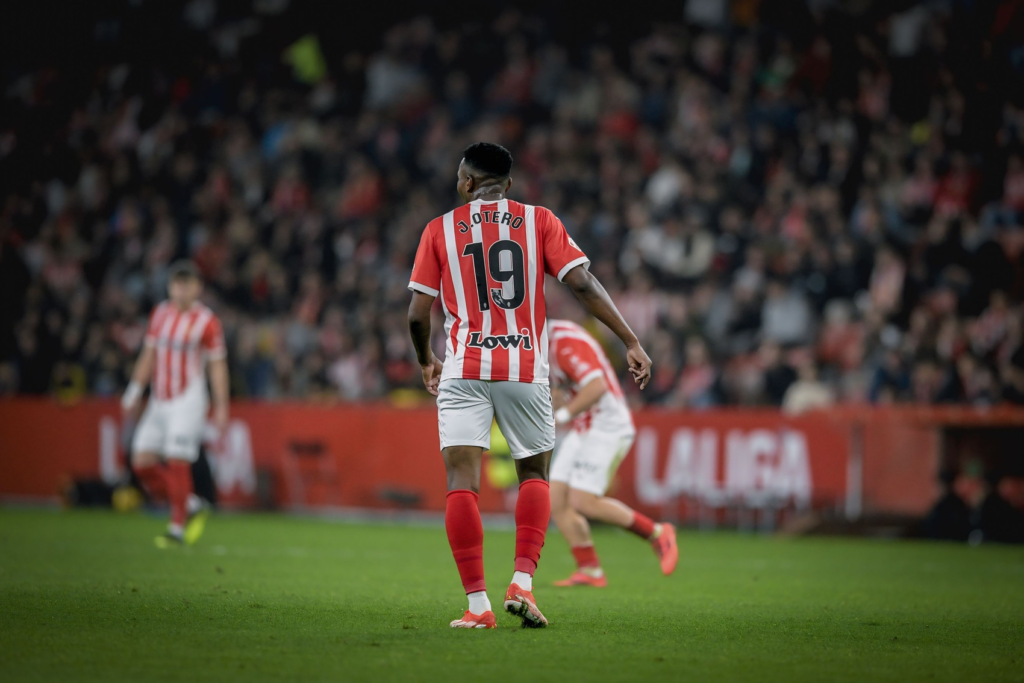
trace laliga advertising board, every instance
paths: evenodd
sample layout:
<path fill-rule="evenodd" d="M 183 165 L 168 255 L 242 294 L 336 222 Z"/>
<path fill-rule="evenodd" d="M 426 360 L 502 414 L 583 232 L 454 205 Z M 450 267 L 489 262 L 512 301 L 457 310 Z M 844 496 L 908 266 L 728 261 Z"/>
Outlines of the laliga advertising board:
<path fill-rule="evenodd" d="M 211 433 L 205 443 L 222 503 L 241 508 L 255 503 L 257 471 L 266 471 L 273 482 L 274 496 L 279 505 L 375 507 L 393 507 L 396 493 L 414 509 L 444 510 L 443 488 L 433 485 L 444 479 L 433 409 L 402 410 L 381 406 L 324 406 L 238 402 L 233 406 L 231 424 L 222 439 Z M 712 506 L 820 508 L 841 506 L 846 496 L 849 445 L 847 428 L 823 414 L 789 418 L 770 411 L 685 412 L 648 409 L 635 414 L 637 434 L 634 448 L 618 471 L 613 495 L 645 513 L 690 516 L 693 503 Z M 126 434 L 116 402 L 89 401 L 68 408 L 46 400 L 19 399 L 5 403 L 0 413 L 0 496 L 51 499 L 68 477 L 99 477 L 114 483 L 124 472 Z M 493 512 L 506 511 L 506 495 L 484 482 L 480 509 Z"/>
<path fill-rule="evenodd" d="M 638 431 L 633 451 L 619 473 L 616 495 L 642 508 L 660 509 L 681 501 L 683 514 L 687 500 L 709 506 L 738 505 L 753 507 L 790 507 L 802 509 L 834 506 L 843 503 L 846 493 L 849 443 L 846 429 L 823 415 L 791 418 L 768 412 L 722 412 L 686 413 L 648 410 L 635 414 Z"/>

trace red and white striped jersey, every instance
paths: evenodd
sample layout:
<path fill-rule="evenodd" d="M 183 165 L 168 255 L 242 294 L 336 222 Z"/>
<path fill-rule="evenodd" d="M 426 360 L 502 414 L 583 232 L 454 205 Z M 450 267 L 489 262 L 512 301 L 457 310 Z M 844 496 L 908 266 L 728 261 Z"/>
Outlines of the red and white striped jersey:
<path fill-rule="evenodd" d="M 569 236 L 562 223 L 548 209 L 506 200 L 491 202 L 475 200 L 431 221 L 425 229 L 416 256 L 409 288 L 434 297 L 440 295 L 446 316 L 446 355 L 441 379 L 475 379 L 548 384 L 549 376 L 547 352 L 548 346 L 544 284 L 545 272 L 561 280 L 574 266 L 589 264 L 589 260 Z"/>
<path fill-rule="evenodd" d="M 574 430 L 580 431 L 595 430 L 619 434 L 636 431 L 620 383 L 606 354 L 596 340 L 581 325 L 565 320 L 550 320 L 549 324 L 550 338 L 550 355 L 552 359 L 552 374 L 558 384 L 569 390 L 572 395 L 595 378 L 603 377 L 608 391 L 587 411 L 577 416 L 573 423 Z"/>
<path fill-rule="evenodd" d="M 152 382 L 152 396 L 158 400 L 169 400 L 181 395 L 196 381 L 204 381 L 205 362 L 226 357 L 226 349 L 221 323 L 215 314 L 205 305 L 196 302 L 188 311 L 182 312 L 168 300 L 157 305 L 151 314 L 144 344 L 156 349 L 155 366 Z"/>

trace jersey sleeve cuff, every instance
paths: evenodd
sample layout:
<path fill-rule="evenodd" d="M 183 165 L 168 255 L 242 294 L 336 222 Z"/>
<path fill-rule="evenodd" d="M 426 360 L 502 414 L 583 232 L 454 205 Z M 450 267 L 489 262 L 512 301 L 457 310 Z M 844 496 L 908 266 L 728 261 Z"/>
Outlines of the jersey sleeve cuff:
<path fill-rule="evenodd" d="M 603 377 L 603 371 L 600 369 L 595 369 L 588 373 L 582 377 L 577 382 L 578 386 L 582 387 L 586 385 L 596 378 Z"/>
<path fill-rule="evenodd" d="M 585 264 L 589 264 L 590 262 L 589 258 L 585 256 L 581 256 L 565 265 L 559 272 L 557 276 L 558 281 L 562 281 L 564 277 L 570 270 L 579 265 Z"/>
<path fill-rule="evenodd" d="M 436 298 L 439 294 L 439 290 L 431 288 L 425 285 L 412 281 L 410 281 L 407 289 L 425 294 Z"/>

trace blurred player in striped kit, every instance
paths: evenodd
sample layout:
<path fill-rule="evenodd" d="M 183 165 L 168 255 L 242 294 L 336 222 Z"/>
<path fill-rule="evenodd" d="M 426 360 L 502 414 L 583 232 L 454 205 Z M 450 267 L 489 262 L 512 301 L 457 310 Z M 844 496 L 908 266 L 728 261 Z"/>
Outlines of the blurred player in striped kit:
<path fill-rule="evenodd" d="M 144 391 L 150 387 L 150 399 L 135 431 L 132 447 L 132 464 L 136 474 L 149 493 L 166 492 L 170 505 L 170 520 L 166 533 L 156 538 L 156 546 L 163 548 L 195 543 L 202 534 L 207 516 L 205 505 L 194 495 L 191 466 L 198 458 L 209 407 L 206 377 L 207 368 L 213 395 L 213 422 L 219 433 L 223 433 L 228 421 L 229 382 L 226 350 L 221 323 L 215 314 L 198 300 L 203 288 L 196 265 L 188 261 L 178 261 L 170 267 L 169 299 L 156 306 L 151 315 L 142 351 L 134 369 L 131 381 L 122 398 L 122 406 L 127 416 L 137 415 Z"/>
<path fill-rule="evenodd" d="M 554 382 L 569 393 L 566 401 L 556 395 L 555 423 L 572 426 L 555 453 L 551 468 L 550 481 L 553 520 L 568 543 L 577 563 L 577 570 L 570 577 L 554 584 L 563 587 L 583 585 L 603 587 L 608 584 L 592 541 L 588 518 L 624 528 L 650 543 L 666 576 L 674 573 L 678 557 L 675 530 L 670 523 L 657 523 L 621 502 L 605 495 L 615 473 L 633 443 L 635 428 L 618 379 L 604 351 L 593 337 L 581 326 L 567 320 L 550 320 L 548 325 L 550 337 L 550 360 Z"/>

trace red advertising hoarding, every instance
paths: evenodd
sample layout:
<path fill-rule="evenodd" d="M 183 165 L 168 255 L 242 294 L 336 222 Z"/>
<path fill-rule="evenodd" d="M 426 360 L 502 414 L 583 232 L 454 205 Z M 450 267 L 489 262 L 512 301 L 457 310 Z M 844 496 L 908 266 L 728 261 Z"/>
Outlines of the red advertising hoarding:
<path fill-rule="evenodd" d="M 698 507 L 828 509 L 924 513 L 937 494 L 935 483 L 939 452 L 936 426 L 952 419 L 945 413 L 930 422 L 921 419 L 922 413 L 896 410 L 836 410 L 789 418 L 775 411 L 733 410 L 694 412 L 649 409 L 636 414 L 638 437 L 613 486 L 614 496 L 653 515 L 686 518 Z M 404 508 L 435 511 L 444 510 L 444 470 L 439 451 L 434 408 L 404 409 L 378 405 L 273 404 L 240 402 L 233 405 L 232 420 L 225 435 L 210 434 L 206 444 L 222 503 L 236 508 L 256 504 L 258 479 L 268 483 L 275 504 L 296 507 Z M 124 476 L 125 449 L 132 425 L 125 425 L 116 401 L 91 401 L 64 407 L 48 399 L 19 399 L 0 402 L 0 497 L 50 499 L 72 478 L 102 478 L 113 484 Z M 480 506 L 486 513 L 508 510 L 509 497 L 484 479 Z M 1006 412 L 1001 421 L 1024 425 L 1020 412 Z"/>

